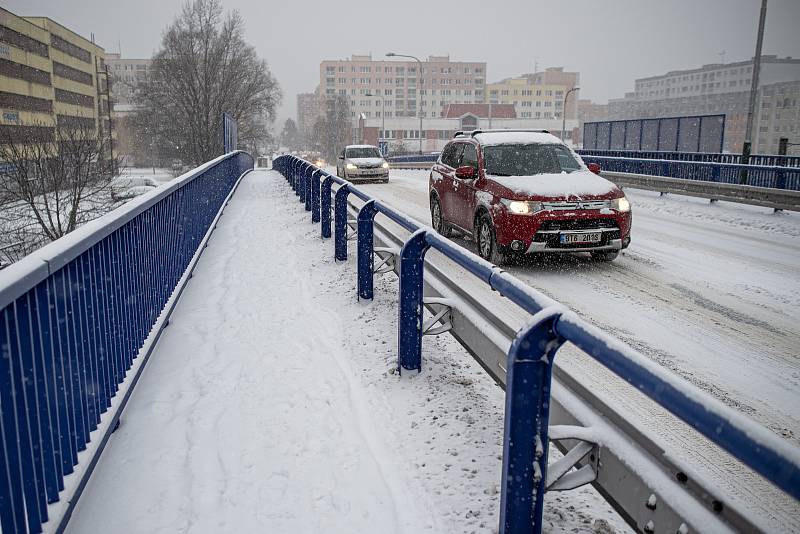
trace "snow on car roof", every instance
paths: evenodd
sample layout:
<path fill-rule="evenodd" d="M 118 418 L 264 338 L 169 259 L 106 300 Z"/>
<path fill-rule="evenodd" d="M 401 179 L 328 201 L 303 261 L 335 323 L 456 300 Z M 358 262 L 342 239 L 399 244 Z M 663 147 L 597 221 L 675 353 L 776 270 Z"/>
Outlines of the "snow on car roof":
<path fill-rule="evenodd" d="M 377 148 L 376 146 L 372 145 L 347 145 L 346 148 Z"/>
<path fill-rule="evenodd" d="M 510 131 L 508 132 L 486 132 L 475 134 L 474 138 L 482 145 L 513 144 L 539 143 L 542 144 L 562 144 L 561 140 L 552 134 L 540 132 L 530 132 Z"/>

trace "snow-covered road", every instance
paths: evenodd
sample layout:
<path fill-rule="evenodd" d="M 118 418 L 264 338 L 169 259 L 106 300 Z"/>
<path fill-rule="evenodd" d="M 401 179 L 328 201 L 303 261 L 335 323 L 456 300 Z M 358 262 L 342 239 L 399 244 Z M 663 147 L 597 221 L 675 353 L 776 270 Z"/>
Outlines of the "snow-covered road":
<path fill-rule="evenodd" d="M 800 444 L 800 213 L 773 213 L 768 209 L 725 203 L 710 204 L 705 200 L 640 191 L 628 191 L 634 214 L 632 244 L 613 264 L 596 263 L 579 256 L 559 256 L 506 267 L 519 278 L 570 307 L 589 320 L 736 409 L 742 411 L 795 444 Z M 428 224 L 427 171 L 392 170 L 390 184 L 361 185 L 365 191 Z M 472 243 L 456 237 L 459 243 L 474 250 Z"/>
<path fill-rule="evenodd" d="M 478 365 L 448 334 L 425 342 L 425 373 L 400 379 L 396 374 L 396 281 L 392 275 L 376 278 L 376 299 L 369 303 L 356 301 L 354 261 L 336 265 L 332 258 L 332 242 L 319 240 L 319 232 L 281 176 L 260 170 L 246 176 L 225 212 L 156 349 L 76 509 L 67 531 L 74 533 L 407 532 L 484 532 L 496 530 L 501 466 L 504 396 Z M 567 494 L 548 494 L 545 514 L 549 532 L 623 532 L 627 528 L 593 489 L 584 488 Z"/>

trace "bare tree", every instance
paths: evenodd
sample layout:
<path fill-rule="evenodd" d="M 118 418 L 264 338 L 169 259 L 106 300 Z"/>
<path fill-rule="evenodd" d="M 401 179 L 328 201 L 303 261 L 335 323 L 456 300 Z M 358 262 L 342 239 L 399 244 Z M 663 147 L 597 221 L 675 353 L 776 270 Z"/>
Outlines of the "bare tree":
<path fill-rule="evenodd" d="M 56 126 L 40 125 L 25 126 L 3 133 L 0 139 L 0 192 L 0 248 L 15 245 L 6 250 L 16 250 L 19 257 L 50 241 L 56 240 L 72 231 L 80 225 L 109 211 L 113 204 L 110 197 L 109 186 L 114 169 L 118 168 L 118 162 L 111 162 L 106 137 L 97 134 L 93 120 L 76 118 L 73 122 Z"/>
<path fill-rule="evenodd" d="M 220 154 L 222 149 L 221 117 L 224 111 L 237 121 L 240 144 L 256 146 L 268 138 L 268 124 L 274 120 L 275 109 L 281 98 L 280 90 L 266 63 L 243 38 L 244 25 L 241 17 L 235 10 L 223 16 L 220 0 L 195 0 L 185 5 L 181 13 L 164 34 L 161 49 L 155 54 L 148 79 L 137 86 L 135 100 L 140 107 L 139 118 L 132 121 L 139 129 L 136 137 L 147 147 L 157 143 L 162 154 L 177 157 L 191 164 L 200 164 Z"/>
<path fill-rule="evenodd" d="M 299 148 L 301 144 L 298 130 L 295 121 L 288 117 L 285 122 L 280 137 L 280 141 L 283 146 L 290 150 L 295 150 Z"/>
<path fill-rule="evenodd" d="M 351 140 L 352 133 L 350 112 L 348 98 L 338 95 L 326 100 L 324 114 L 315 120 L 313 133 L 315 146 L 323 153 L 325 158 L 331 161 L 335 160 L 337 155 Z"/>

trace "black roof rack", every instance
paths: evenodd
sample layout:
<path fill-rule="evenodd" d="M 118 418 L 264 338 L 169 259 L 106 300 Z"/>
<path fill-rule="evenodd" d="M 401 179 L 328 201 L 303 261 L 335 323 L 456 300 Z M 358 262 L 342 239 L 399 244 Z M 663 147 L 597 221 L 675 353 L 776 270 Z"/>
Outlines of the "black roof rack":
<path fill-rule="evenodd" d="M 552 133 L 548 130 L 544 129 L 478 129 L 470 131 L 455 131 L 453 138 L 471 136 L 469 137 L 473 137 L 478 134 L 487 133 L 518 132 L 544 133 L 548 134 Z"/>

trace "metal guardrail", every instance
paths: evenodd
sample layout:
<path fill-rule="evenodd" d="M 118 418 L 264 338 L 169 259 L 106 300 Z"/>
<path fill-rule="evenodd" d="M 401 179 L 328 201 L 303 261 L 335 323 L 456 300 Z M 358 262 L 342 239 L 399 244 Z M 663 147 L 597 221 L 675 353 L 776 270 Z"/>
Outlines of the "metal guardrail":
<path fill-rule="evenodd" d="M 746 185 L 785 190 L 800 191 L 800 167 L 785 167 L 731 164 L 668 160 L 640 159 L 582 155 L 582 159 L 587 163 L 598 163 L 604 171 L 676 178 L 698 181 L 731 184 L 739 184 L 742 171 L 746 171 L 748 178 Z"/>
<path fill-rule="evenodd" d="M 42 532 L 44 523 L 51 521 L 48 530 L 62 531 L 164 325 L 224 206 L 244 172 L 253 168 L 253 158 L 244 152 L 234 152 L 218 158 L 84 226 L 0 272 L 0 522 L 2 533 Z"/>
<path fill-rule="evenodd" d="M 616 158 L 643 159 L 704 162 L 710 163 L 741 164 L 741 154 L 693 152 L 653 151 L 618 150 L 580 149 L 576 151 L 582 156 L 596 156 Z M 749 164 L 761 166 L 771 166 L 800 167 L 800 156 L 765 154 L 751 154 L 749 158 Z"/>
<path fill-rule="evenodd" d="M 617 172 L 602 170 L 601 175 L 622 188 L 626 187 L 698 197 L 713 200 L 720 200 L 772 208 L 776 210 L 783 210 L 800 211 L 800 191 L 784 190 L 771 188 L 693 180 Z"/>
<path fill-rule="evenodd" d="M 372 299 L 376 255 L 388 254 L 385 248 L 374 246 L 375 216 L 379 213 L 411 234 L 399 247 L 388 248 L 400 278 L 400 298 L 398 316 L 398 368 L 402 371 L 421 370 L 421 337 L 435 325 L 424 321 L 425 252 L 432 247 L 531 315 L 529 323 L 514 334 L 504 363 L 475 356 L 488 371 L 506 385 L 506 399 L 500 532 L 541 532 L 544 490 L 564 489 L 600 479 L 603 469 L 599 457 L 589 453 L 599 443 L 577 444 L 560 461 L 547 466 L 548 432 L 553 432 L 552 440 L 591 441 L 588 435 L 573 427 L 549 427 L 552 403 L 554 414 L 563 409 L 559 417 L 585 420 L 593 416 L 576 417 L 565 392 L 561 404 L 550 401 L 553 360 L 559 347 L 568 341 L 797 501 L 800 497 L 800 452 L 767 430 L 680 379 L 505 272 L 340 179 L 294 156 L 279 156 L 272 166 L 284 175 L 311 214 L 312 223 L 321 222 L 321 237 L 331 238 L 331 199 L 333 183 L 339 186 L 333 198 L 335 259 L 347 260 L 348 197 L 350 193 L 364 202 L 357 215 L 358 297 Z M 716 501 L 708 502 L 709 493 L 688 500 L 683 492 L 671 490 L 676 486 L 693 487 L 696 494 L 702 493 L 702 481 L 689 481 L 686 473 L 678 472 L 673 480 L 659 472 L 644 474 L 635 470 L 642 465 L 640 446 L 632 446 L 628 459 L 613 453 L 606 458 L 639 477 L 608 479 L 598 489 L 613 497 L 625 491 L 640 499 L 651 513 L 622 509 L 623 514 L 635 527 L 645 532 L 671 532 L 725 530 L 754 524 Z M 490 336 L 482 329 L 460 332 L 461 337 L 471 336 L 474 340 L 464 345 L 473 349 Z M 597 429 L 609 430 L 598 439 L 606 444 L 614 441 L 613 431 L 599 419 L 595 421 Z M 652 477 L 649 488 L 661 488 L 648 497 L 640 488 L 643 477 Z M 650 451 L 662 464 L 669 459 L 655 449 Z M 447 298 L 426 303 L 448 306 Z M 623 449 L 630 438 L 616 444 Z M 436 332 L 448 330 L 445 322 Z M 379 267 L 390 260 L 384 257 Z M 436 314 L 442 320 L 446 313 Z"/>

